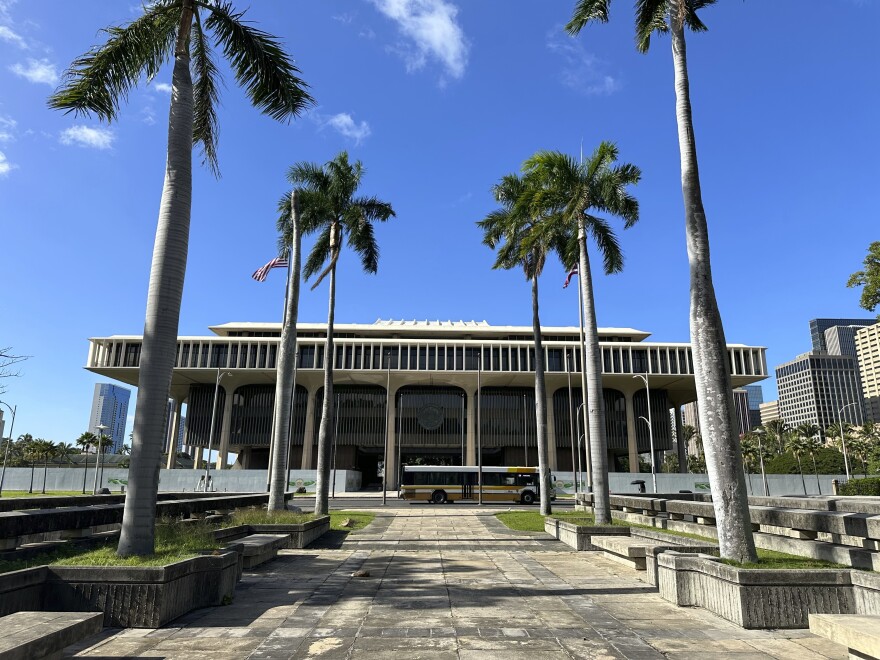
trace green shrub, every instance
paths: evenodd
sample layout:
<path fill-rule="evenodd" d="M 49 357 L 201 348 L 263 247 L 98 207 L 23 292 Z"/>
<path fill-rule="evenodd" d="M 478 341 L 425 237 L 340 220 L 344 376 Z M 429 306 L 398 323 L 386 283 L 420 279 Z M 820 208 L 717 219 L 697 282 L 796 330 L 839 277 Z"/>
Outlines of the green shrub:
<path fill-rule="evenodd" d="M 873 478 L 860 478 L 852 479 L 840 486 L 838 491 L 840 495 L 845 495 L 876 496 L 880 496 L 880 478 Z"/>
<path fill-rule="evenodd" d="M 834 448 L 825 447 L 820 449 L 816 453 L 816 468 L 820 474 L 842 474 L 845 472 L 843 454 Z M 790 453 L 786 452 L 774 456 L 765 460 L 765 469 L 767 474 L 799 474 L 797 459 Z M 808 454 L 801 457 L 801 461 L 804 474 L 808 475 L 813 473 L 813 463 L 811 458 Z M 759 469 L 753 468 L 754 472 L 758 473 Z"/>

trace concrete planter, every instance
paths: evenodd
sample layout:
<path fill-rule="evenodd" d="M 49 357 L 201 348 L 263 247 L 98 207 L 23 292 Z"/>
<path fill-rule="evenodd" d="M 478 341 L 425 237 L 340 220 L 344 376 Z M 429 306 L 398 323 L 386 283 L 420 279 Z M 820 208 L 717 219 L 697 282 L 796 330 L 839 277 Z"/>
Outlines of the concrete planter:
<path fill-rule="evenodd" d="M 666 550 L 656 556 L 657 584 L 661 597 L 678 605 L 702 607 L 744 628 L 753 629 L 779 628 L 808 628 L 808 613 L 823 613 L 836 614 L 859 613 L 851 576 L 852 571 L 845 569 L 778 570 L 755 569 L 742 569 L 724 564 L 716 557 L 700 554 L 688 554 Z M 878 581 L 873 581 L 864 592 L 864 598 L 877 607 Z"/>
<path fill-rule="evenodd" d="M 330 516 L 322 516 L 313 520 L 297 524 L 240 525 L 219 529 L 214 532 L 215 539 L 220 542 L 231 542 L 252 534 L 282 534 L 289 535 L 290 539 L 282 548 L 287 549 L 301 549 L 306 547 L 324 534 L 330 530 Z"/>
<path fill-rule="evenodd" d="M 572 548 L 579 551 L 591 551 L 600 549 L 591 543 L 591 537 L 596 536 L 628 536 L 631 531 L 627 527 L 606 525 L 596 526 L 583 526 L 553 518 L 548 516 L 545 520 L 545 531 Z"/>
<path fill-rule="evenodd" d="M 103 626 L 114 627 L 157 628 L 197 608 L 220 605 L 232 598 L 240 570 L 240 554 L 233 550 L 201 556 L 158 567 L 107 567 L 43 566 L 0 575 L 0 616 L 21 611 L 104 612 Z"/>

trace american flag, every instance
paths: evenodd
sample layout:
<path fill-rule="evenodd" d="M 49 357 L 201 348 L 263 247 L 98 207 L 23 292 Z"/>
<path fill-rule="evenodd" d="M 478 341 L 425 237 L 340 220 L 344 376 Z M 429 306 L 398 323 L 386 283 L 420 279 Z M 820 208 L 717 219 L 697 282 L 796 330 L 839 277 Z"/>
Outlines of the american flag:
<path fill-rule="evenodd" d="M 572 277 L 578 275 L 578 265 L 576 262 L 569 272 L 563 285 L 563 288 L 567 288 L 569 285 Z"/>
<path fill-rule="evenodd" d="M 288 266 L 288 262 L 287 258 L 276 257 L 260 268 L 253 273 L 252 278 L 259 282 L 265 281 L 271 269 L 275 268 L 286 267 Z"/>

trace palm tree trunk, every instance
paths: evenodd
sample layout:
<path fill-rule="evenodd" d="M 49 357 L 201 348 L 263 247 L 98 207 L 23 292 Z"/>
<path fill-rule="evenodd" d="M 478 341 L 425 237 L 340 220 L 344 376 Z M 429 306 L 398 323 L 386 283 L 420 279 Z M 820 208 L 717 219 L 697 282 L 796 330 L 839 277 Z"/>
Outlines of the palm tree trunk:
<path fill-rule="evenodd" d="M 579 264 L 578 277 L 584 304 L 585 354 L 582 367 L 586 371 L 587 393 L 586 399 L 589 411 L 589 439 L 592 462 L 593 486 L 593 505 L 596 524 L 611 524 L 611 518 L 609 492 L 607 449 L 605 422 L 604 398 L 601 379 L 602 372 L 592 280 L 586 243 L 586 233 L 583 217 L 578 217 Z"/>
<path fill-rule="evenodd" d="M 811 454 L 812 461 L 814 466 L 814 473 L 816 478 L 817 486 L 817 493 L 821 495 L 821 486 L 816 462 L 814 454 Z"/>
<path fill-rule="evenodd" d="M 139 367 L 138 400 L 135 416 L 128 488 L 118 549 L 119 556 L 152 554 L 154 550 L 154 528 L 159 472 L 165 432 L 164 423 L 175 358 L 180 310 L 187 258 L 191 205 L 192 181 L 193 96 L 189 51 L 190 34 L 193 17 L 193 0 L 184 0 L 175 51 L 168 133 L 166 170 L 151 268 L 142 348 Z"/>
<path fill-rule="evenodd" d="M 87 473 L 87 460 L 88 454 L 87 449 L 84 452 L 85 460 L 84 458 L 84 462 L 83 485 L 82 492 L 84 495 L 86 491 Z"/>
<path fill-rule="evenodd" d="M 41 493 L 44 494 L 46 493 L 46 482 L 47 478 L 48 460 L 48 456 L 44 456 L 44 477 L 42 485 Z"/>
<path fill-rule="evenodd" d="M 687 249 L 690 267 L 690 326 L 695 378 L 707 471 L 712 491 L 717 523 L 720 554 L 722 558 L 746 562 L 757 560 L 751 525 L 738 435 L 734 421 L 735 415 L 726 344 L 722 322 L 715 295 L 711 272 L 708 229 L 702 202 L 696 148 L 691 111 L 683 19 L 683 0 L 671 0 L 672 46 L 675 78 L 676 112 L 680 152 L 682 188 L 685 212 Z"/>
<path fill-rule="evenodd" d="M 330 272 L 329 299 L 326 346 L 325 351 L 324 398 L 322 404 L 322 413 L 318 435 L 316 494 L 314 513 L 318 515 L 327 515 L 329 511 L 329 491 L 331 456 L 331 451 L 334 440 L 335 429 L 333 424 L 334 410 L 333 381 L 334 353 L 333 334 L 336 287 L 336 269 L 335 264 Z"/>
<path fill-rule="evenodd" d="M 34 471 L 35 473 L 35 461 L 31 461 L 31 468 L 32 468 L 31 472 L 29 488 L 28 492 L 33 494 Z"/>
<path fill-rule="evenodd" d="M 539 314 L 538 279 L 536 274 L 532 279 L 532 304 L 533 330 L 535 350 L 535 384 L 538 466 L 539 470 L 540 508 L 541 515 L 549 515 L 551 511 L 550 493 L 552 488 L 548 463 L 546 393 L 544 360 L 542 344 L 542 337 Z"/>
<path fill-rule="evenodd" d="M 803 490 L 805 497 L 807 494 L 807 489 L 801 463 L 800 455 L 796 453 L 796 458 L 798 463 L 800 475 L 802 479 Z"/>
<path fill-rule="evenodd" d="M 300 279 L 300 257 L 301 239 L 299 223 L 299 203 L 297 191 L 293 190 L 291 197 L 291 215 L 292 239 L 289 254 L 289 276 L 288 297 L 286 303 L 286 313 L 280 341 L 277 369 L 275 422 L 272 443 L 275 448 L 271 469 L 271 479 L 268 510 L 277 511 L 286 509 L 284 496 L 287 484 L 287 472 L 292 438 L 291 419 L 293 412 L 292 400 L 295 395 L 296 353 L 298 310 Z"/>

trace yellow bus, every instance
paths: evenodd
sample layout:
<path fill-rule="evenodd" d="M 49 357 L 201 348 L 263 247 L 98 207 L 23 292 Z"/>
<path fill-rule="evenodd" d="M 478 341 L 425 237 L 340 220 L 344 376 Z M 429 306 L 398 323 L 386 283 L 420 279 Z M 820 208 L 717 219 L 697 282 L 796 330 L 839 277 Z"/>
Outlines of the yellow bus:
<path fill-rule="evenodd" d="M 407 500 L 427 501 L 437 504 L 462 500 L 479 500 L 479 468 L 475 466 L 404 466 L 401 477 L 400 498 Z M 538 469 L 534 467 L 482 467 L 483 502 L 511 502 L 529 505 L 539 500 L 540 494 Z M 550 500 L 555 500 L 555 490 L 551 485 Z M 555 483 L 551 474 L 550 482 Z"/>

